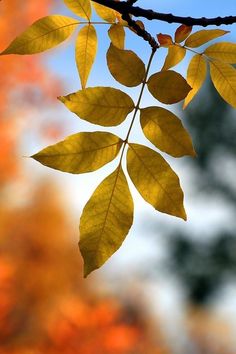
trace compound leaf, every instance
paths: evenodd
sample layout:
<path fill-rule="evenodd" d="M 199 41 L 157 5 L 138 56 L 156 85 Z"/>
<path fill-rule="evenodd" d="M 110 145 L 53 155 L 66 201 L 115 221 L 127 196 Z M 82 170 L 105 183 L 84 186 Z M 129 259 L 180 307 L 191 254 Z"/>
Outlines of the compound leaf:
<path fill-rule="evenodd" d="M 221 60 L 222 61 L 231 64 L 236 64 L 236 43 L 224 42 L 219 42 L 221 43 L 216 43 L 208 47 L 203 53 L 212 58 Z"/>
<path fill-rule="evenodd" d="M 212 29 L 208 30 L 201 30 L 196 32 L 192 34 L 187 38 L 185 42 L 185 46 L 192 48 L 195 48 L 201 46 L 206 43 L 214 39 L 229 33 L 229 31 L 227 31 L 219 29 Z"/>
<path fill-rule="evenodd" d="M 229 104 L 235 108 L 236 108 L 236 72 L 235 68 L 228 64 L 218 61 L 210 61 L 210 73 L 212 81 L 216 89 L 223 99 Z"/>
<path fill-rule="evenodd" d="M 163 71 L 171 68 L 181 62 L 184 58 L 186 53 L 186 49 L 178 45 L 173 44 L 168 47 L 168 53 L 165 60 L 164 64 L 161 70 Z"/>
<path fill-rule="evenodd" d="M 100 4 L 93 2 L 93 6 L 98 16 L 107 22 L 114 23 L 116 22 L 116 11 Z"/>
<path fill-rule="evenodd" d="M 80 240 L 79 244 L 80 250 L 84 259 L 84 273 L 85 277 L 92 271 L 103 265 L 107 260 L 121 245 L 129 231 L 130 228 L 133 222 L 133 201 L 131 196 L 126 178 L 120 165 L 120 166 L 99 185 L 84 208 L 80 221 Z"/>
<path fill-rule="evenodd" d="M 90 0 L 64 0 L 64 2 L 68 8 L 78 16 L 84 18 L 88 20 L 90 20 L 91 16 L 91 5 Z"/>
<path fill-rule="evenodd" d="M 171 104 L 176 103 L 180 101 L 185 98 L 188 93 L 191 89 L 191 88 L 183 77 L 178 73 L 174 71 L 170 70 L 168 71 L 164 71 L 153 74 L 148 80 L 147 85 L 150 92 L 156 99 L 163 103 L 167 104 Z"/>
<path fill-rule="evenodd" d="M 175 36 L 175 41 L 176 43 L 180 43 L 186 39 L 188 37 L 192 30 L 192 26 L 187 26 L 183 24 L 181 25 L 176 29 Z"/>
<path fill-rule="evenodd" d="M 148 147 L 137 144 L 129 144 L 127 159 L 127 169 L 132 181 L 142 197 L 156 209 L 161 212 L 176 216 L 186 220 L 186 215 L 183 204 L 183 194 L 178 177 L 161 155 Z"/>
<path fill-rule="evenodd" d="M 123 26 L 119 24 L 113 24 L 108 31 L 108 34 L 111 41 L 114 46 L 120 49 L 124 49 L 125 35 L 125 31 Z"/>
<path fill-rule="evenodd" d="M 76 45 L 76 62 L 78 70 L 80 76 L 81 84 L 82 88 L 85 88 L 88 78 L 96 56 L 97 50 L 97 38 L 96 31 L 93 25 L 85 25 L 80 31 L 77 38 Z"/>
<path fill-rule="evenodd" d="M 175 115 L 171 112 L 163 108 L 159 107 L 150 107 L 141 109 L 141 113 L 140 117 L 141 123 L 142 128 L 145 135 L 157 148 L 175 157 L 180 157 L 185 155 L 196 156 L 191 139 L 188 133 L 183 126 L 181 120 Z"/>
<path fill-rule="evenodd" d="M 96 170 L 114 159 L 118 154 L 123 141 L 117 136 L 107 132 L 83 132 L 69 136 L 63 141 L 47 147 L 31 157 L 49 167 L 65 172 L 73 173 L 75 174 L 91 172 Z"/>
<path fill-rule="evenodd" d="M 190 91 L 185 99 L 184 103 L 183 108 L 186 108 L 187 106 L 198 92 L 203 84 L 204 81 L 206 77 L 207 71 L 207 64 L 203 56 L 198 54 L 194 55 L 196 56 L 193 56 L 189 64 L 187 72 L 187 80 L 188 84 L 192 87 L 192 90 Z"/>
<path fill-rule="evenodd" d="M 81 118 L 92 123 L 104 126 L 114 126 L 119 125 L 134 108 L 134 103 L 132 99 L 125 93 L 118 89 L 113 88 L 109 87 L 96 87 L 92 88 L 87 88 L 68 95 L 59 97 L 58 99 L 65 104 L 68 109 L 77 115 Z"/>
<path fill-rule="evenodd" d="M 11 43 L 0 55 L 11 54 L 20 54 L 22 55 L 39 53 L 52 48 L 56 46 L 67 39 L 72 33 L 79 24 L 75 19 L 69 17 L 58 15 L 45 16 L 47 17 L 42 18 L 35 22 L 29 27 L 20 35 L 14 39 Z"/>
<path fill-rule="evenodd" d="M 141 59 L 136 55 L 133 51 L 129 50 L 120 49 L 116 47 L 111 43 L 107 53 L 107 64 L 110 71 L 113 77 L 120 83 L 126 86 L 131 87 L 139 85 L 143 80 L 145 76 L 145 66 Z"/>

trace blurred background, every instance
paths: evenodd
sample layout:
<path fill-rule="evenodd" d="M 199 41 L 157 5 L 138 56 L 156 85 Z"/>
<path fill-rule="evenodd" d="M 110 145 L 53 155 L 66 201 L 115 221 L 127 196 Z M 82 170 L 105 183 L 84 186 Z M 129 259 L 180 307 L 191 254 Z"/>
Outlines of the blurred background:
<path fill-rule="evenodd" d="M 115 167 L 111 164 L 96 173 L 79 176 L 65 174 L 49 169 L 26 157 L 74 132 L 103 129 L 81 121 L 70 113 L 56 100 L 57 96 L 71 92 L 80 88 L 74 61 L 73 47 L 76 34 L 69 42 L 46 54 L 31 56 L 8 56 L 0 58 L 0 92 L 1 96 L 0 115 L 0 354 L 39 354 L 43 353 L 120 354 L 235 354 L 236 350 L 236 186 L 235 182 L 236 166 L 236 129 L 235 112 L 218 96 L 209 79 L 191 105 L 183 113 L 180 106 L 176 105 L 171 108 L 183 121 L 193 138 L 198 158 L 168 159 L 180 177 L 185 196 L 185 205 L 188 216 L 187 223 L 156 212 L 142 200 L 132 186 L 136 207 L 134 225 L 122 247 L 103 267 L 84 280 L 82 274 L 82 261 L 78 248 L 78 227 L 81 210 L 98 183 Z M 73 16 L 60 1 L 44 0 L 40 2 L 13 0 L 3 1 L 0 6 L 0 50 L 4 49 L 12 39 L 35 20 L 50 13 L 61 13 Z M 181 15 L 210 16 L 234 14 L 236 10 L 234 1 L 227 1 L 227 8 L 218 0 L 201 3 L 178 1 L 168 1 L 158 4 L 158 11 L 171 12 Z M 122 88 L 108 73 L 104 60 L 109 43 L 105 28 L 98 28 L 100 42 L 98 55 L 88 86 L 110 85 Z M 127 47 L 136 50 L 145 61 L 150 53 L 134 34 L 127 31 Z M 153 34 L 161 32 L 173 34 L 177 26 L 152 22 L 148 28 Z M 161 49 L 152 68 L 154 73 L 162 66 L 165 49 Z M 133 136 L 134 141 L 149 143 L 142 137 L 137 123 Z M 236 30 L 234 25 L 227 29 L 232 30 L 224 41 L 235 41 Z M 186 60 L 175 69 L 185 75 L 189 56 Z M 128 121 L 111 131 L 122 135 Z M 145 92 L 143 106 L 155 104 Z M 129 92 L 136 100 L 138 88 Z M 156 1 L 148 1 L 149 7 L 156 7 Z M 147 2 L 140 0 L 139 5 L 144 7 Z"/>

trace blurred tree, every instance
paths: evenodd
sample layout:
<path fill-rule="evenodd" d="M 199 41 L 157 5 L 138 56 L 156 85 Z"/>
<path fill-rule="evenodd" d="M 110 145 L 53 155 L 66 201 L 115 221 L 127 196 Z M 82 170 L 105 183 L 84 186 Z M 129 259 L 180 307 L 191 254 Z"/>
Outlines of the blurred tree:
<path fill-rule="evenodd" d="M 0 93 L 1 97 L 0 116 L 0 183 L 3 183 L 16 174 L 19 161 L 17 157 L 22 130 L 30 116 L 25 113 L 31 107 L 39 105 L 42 99 L 46 102 L 51 102 L 52 97 L 54 98 L 57 93 L 60 85 L 48 70 L 40 64 L 40 57 L 34 58 L 26 56 L 22 59 L 20 65 L 18 60 L 16 60 L 11 56 L 7 57 L 2 57 L 0 63 L 0 72 L 9 74 L 0 75 Z M 40 16 L 46 15 L 53 2 L 52 0 L 45 0 L 39 4 L 32 0 L 25 2 L 18 0 L 4 1 L 4 6 L 0 3 L 1 22 L 0 23 L 0 38 L 1 48 L 5 47 L 12 37 L 15 36 L 28 25 L 34 21 Z M 8 25 L 14 23 L 14 26 Z M 33 115 L 30 118 L 32 122 Z"/>
<path fill-rule="evenodd" d="M 191 235 L 182 229 L 176 229 L 168 233 L 168 256 L 167 265 L 171 271 L 181 282 L 185 291 L 187 302 L 186 331 L 191 342 L 191 350 L 187 348 L 185 352 L 191 351 L 197 354 L 233 354 L 235 350 L 233 329 L 229 322 L 217 316 L 208 306 L 229 279 L 234 279 L 236 272 L 236 222 L 234 217 L 236 210 L 236 191 L 233 173 L 236 169 L 235 155 L 236 151 L 236 123 L 232 116 L 233 112 L 222 100 L 208 82 L 199 99 L 194 102 L 186 111 L 185 118 L 186 125 L 191 132 L 198 158 L 191 160 L 194 183 L 195 200 L 202 197 L 202 203 L 209 202 L 212 197 L 215 203 L 219 203 L 216 207 L 225 209 L 224 213 L 227 217 L 228 222 L 224 222 L 217 228 L 208 226 L 204 228 L 205 232 L 198 235 L 197 226 Z"/>
<path fill-rule="evenodd" d="M 95 353 L 102 354 L 155 354 L 167 354 L 160 337 L 154 340 L 150 335 L 148 320 L 140 311 L 138 302 L 131 305 L 125 304 L 111 296 L 107 297 L 98 296 L 96 292 L 89 290 L 82 279 L 82 267 L 78 253 L 72 242 L 72 231 L 68 222 L 62 201 L 58 198 L 57 188 L 48 182 L 36 187 L 29 203 L 25 206 L 20 208 L 0 211 L 1 218 L 0 239 L 1 244 L 0 261 L 0 353 L 9 354 L 18 353 L 58 353 L 69 354 L 76 353 L 91 354 Z M 47 195 L 47 206 L 45 202 L 45 195 Z"/>
<path fill-rule="evenodd" d="M 234 179 L 231 172 L 236 168 L 235 156 L 236 150 L 236 123 L 232 116 L 232 110 L 224 104 L 223 100 L 216 94 L 210 83 L 208 83 L 207 92 L 207 99 L 204 104 L 199 105 L 198 100 L 186 111 L 186 123 L 192 134 L 195 147 L 198 152 L 197 158 L 191 161 L 195 176 L 195 192 L 199 195 L 218 198 L 223 201 L 225 206 L 229 206 L 233 210 L 232 215 L 236 212 L 236 191 Z M 173 269 L 182 280 L 187 290 L 190 302 L 197 304 L 203 304 L 209 300 L 216 290 L 220 288 L 225 279 L 231 274 L 236 275 L 236 239 L 235 234 L 236 226 L 235 219 L 232 217 L 230 230 L 224 223 L 221 227 L 211 239 L 207 239 L 212 230 L 206 231 L 206 235 L 201 235 L 196 242 L 181 230 L 173 233 L 170 237 L 170 258 L 172 263 Z M 199 98 L 203 101 L 203 96 Z"/>

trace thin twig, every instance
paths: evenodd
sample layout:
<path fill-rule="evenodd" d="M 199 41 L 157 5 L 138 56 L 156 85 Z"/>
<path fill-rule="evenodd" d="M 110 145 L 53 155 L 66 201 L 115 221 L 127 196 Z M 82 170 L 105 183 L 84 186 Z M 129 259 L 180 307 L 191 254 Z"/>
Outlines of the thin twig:
<path fill-rule="evenodd" d="M 166 22 L 171 23 L 175 23 L 184 24 L 190 26 L 196 26 L 196 25 L 205 27 L 210 25 L 214 25 L 218 26 L 223 25 L 228 25 L 236 23 L 236 16 L 232 16 L 209 18 L 204 18 L 206 17 L 198 18 L 188 17 L 176 16 L 172 14 L 168 14 L 156 12 L 150 9 L 145 9 L 138 7 L 132 5 L 132 0 L 131 2 L 110 0 L 92 0 L 95 2 L 113 9 L 117 11 L 122 14 L 129 14 L 133 15 L 137 17 L 143 17 L 149 20 L 157 20 Z"/>

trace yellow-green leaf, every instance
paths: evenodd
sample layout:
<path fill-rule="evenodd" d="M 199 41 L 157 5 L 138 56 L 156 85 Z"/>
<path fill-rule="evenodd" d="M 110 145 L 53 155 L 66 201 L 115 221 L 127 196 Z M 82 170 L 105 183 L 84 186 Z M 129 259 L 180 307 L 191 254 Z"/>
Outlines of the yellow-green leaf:
<path fill-rule="evenodd" d="M 90 20 L 91 16 L 91 5 L 90 0 L 64 0 L 64 2 L 69 9 L 73 12 L 80 17 Z"/>
<path fill-rule="evenodd" d="M 212 29 L 208 30 L 201 30 L 196 32 L 192 34 L 187 38 L 185 42 L 185 46 L 192 48 L 198 47 L 214 39 L 229 33 L 229 31 L 222 30 L 218 29 Z"/>
<path fill-rule="evenodd" d="M 31 157 L 49 167 L 62 171 L 76 174 L 94 171 L 111 161 L 116 157 L 122 144 L 122 140 L 118 137 L 108 132 L 84 132 L 70 135 L 63 141 L 47 147 Z"/>
<path fill-rule="evenodd" d="M 176 103 L 180 101 L 185 98 L 188 93 L 191 89 L 191 88 L 183 77 L 178 73 L 174 71 L 168 70 L 170 71 L 164 71 L 153 74 L 149 79 L 147 83 L 150 93 L 158 100 L 163 103 L 167 104 L 171 104 Z"/>
<path fill-rule="evenodd" d="M 14 39 L 11 43 L 0 55 L 11 54 L 20 54 L 22 55 L 39 53 L 52 48 L 56 46 L 67 39 L 72 33 L 79 24 L 75 19 L 69 17 L 58 15 L 53 15 L 42 18 L 35 22 L 29 27 L 20 35 Z"/>
<path fill-rule="evenodd" d="M 177 28 L 177 29 L 175 33 L 175 41 L 176 43 L 180 43 L 186 39 L 188 37 L 192 30 L 192 26 L 187 26 L 183 24 L 181 25 Z"/>
<path fill-rule="evenodd" d="M 125 31 L 123 26 L 119 24 L 113 24 L 108 31 L 108 34 L 111 41 L 113 45 L 120 49 L 124 49 L 125 35 Z"/>
<path fill-rule="evenodd" d="M 58 98 L 58 99 L 65 104 L 68 109 L 77 115 L 81 118 L 92 123 L 104 126 L 114 126 L 119 125 L 134 108 L 134 103 L 132 99 L 125 93 L 120 90 L 114 88 L 108 87 L 96 87 L 92 88 L 88 88 L 76 92 L 66 96 L 62 96 Z"/>
<path fill-rule="evenodd" d="M 141 123 L 142 128 L 145 135 L 157 148 L 175 157 L 180 157 L 185 155 L 196 156 L 191 139 L 188 133 L 183 126 L 181 120 L 175 115 L 171 112 L 163 108 L 159 107 L 150 107 L 141 109 L 141 113 L 140 117 Z"/>
<path fill-rule="evenodd" d="M 88 78 L 96 56 L 97 50 L 97 38 L 96 31 L 93 25 L 85 25 L 80 31 L 77 38 L 76 45 L 76 62 L 78 70 L 80 76 L 81 84 L 82 88 L 85 88 Z"/>
<path fill-rule="evenodd" d="M 161 155 L 148 147 L 137 144 L 130 144 L 127 157 L 127 169 L 132 181 L 142 197 L 158 211 L 179 217 L 186 220 L 186 215 L 183 204 L 183 194 L 178 177 Z"/>
<path fill-rule="evenodd" d="M 84 208 L 80 221 L 80 240 L 79 244 L 80 250 L 84 259 L 84 273 L 85 277 L 94 270 L 102 266 L 119 248 L 123 242 L 133 222 L 133 201 L 129 189 L 126 178 L 120 166 L 99 185 Z"/>
<path fill-rule="evenodd" d="M 139 85 L 143 80 L 145 76 L 145 66 L 141 59 L 136 55 L 133 51 L 129 50 L 120 49 L 116 47 L 111 43 L 107 53 L 107 64 L 110 71 L 113 77 L 120 83 L 126 86 L 131 87 Z"/>
<path fill-rule="evenodd" d="M 186 53 L 186 49 L 178 45 L 173 44 L 168 47 L 168 53 L 165 60 L 164 64 L 161 70 L 163 70 L 161 71 L 167 70 L 173 67 L 179 63 L 184 59 Z"/>
<path fill-rule="evenodd" d="M 216 89 L 223 99 L 228 103 L 235 108 L 236 108 L 236 69 L 230 65 L 219 61 L 210 61 L 210 73 L 212 81 Z"/>
<path fill-rule="evenodd" d="M 203 53 L 212 58 L 218 59 L 224 62 L 231 64 L 235 64 L 236 62 L 236 43 L 225 42 L 221 42 L 212 45 L 207 48 L 206 49 Z"/>
<path fill-rule="evenodd" d="M 194 55 L 196 56 L 193 56 L 189 64 L 187 72 L 187 80 L 188 84 L 192 87 L 192 90 L 190 91 L 185 99 L 184 103 L 183 108 L 186 108 L 187 106 L 198 92 L 200 89 L 206 77 L 207 71 L 207 64 L 203 56 L 198 54 Z"/>
<path fill-rule="evenodd" d="M 114 23 L 116 22 L 116 11 L 107 7 L 94 2 L 93 1 L 93 6 L 98 16 L 107 22 Z"/>

